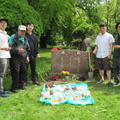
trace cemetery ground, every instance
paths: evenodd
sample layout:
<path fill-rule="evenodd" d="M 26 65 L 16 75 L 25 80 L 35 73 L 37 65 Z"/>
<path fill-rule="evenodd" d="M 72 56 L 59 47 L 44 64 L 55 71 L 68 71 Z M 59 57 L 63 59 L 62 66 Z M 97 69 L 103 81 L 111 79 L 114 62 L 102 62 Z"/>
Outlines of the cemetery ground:
<path fill-rule="evenodd" d="M 120 85 L 118 85 L 114 87 L 108 87 L 107 85 L 107 81 L 101 84 L 97 84 L 97 79 L 89 79 L 86 81 L 88 84 L 88 88 L 90 89 L 92 97 L 93 97 L 95 101 L 95 105 L 84 105 L 86 106 L 80 105 L 63 104 L 57 105 L 52 105 L 54 106 L 45 103 L 41 103 L 39 100 L 40 98 L 40 94 L 42 89 L 42 85 L 40 86 L 33 85 L 30 81 L 29 79 L 29 82 L 28 89 L 26 90 L 19 90 L 19 93 L 15 94 L 16 93 L 9 93 L 11 97 L 5 98 L 0 97 L 0 103 L 2 103 L 2 105 L 0 105 L 0 120 L 119 120 L 120 118 Z M 37 60 L 37 71 L 39 75 L 39 79 L 43 85 L 45 83 L 44 78 L 47 78 L 50 71 L 51 65 L 51 50 L 49 49 L 43 49 L 39 52 L 41 53 L 41 58 Z M 11 76 L 9 75 L 5 77 L 4 85 L 5 84 L 5 89 L 9 89 L 11 84 Z M 81 81 L 73 80 L 75 81 L 70 81 L 70 83 L 79 82 Z"/>

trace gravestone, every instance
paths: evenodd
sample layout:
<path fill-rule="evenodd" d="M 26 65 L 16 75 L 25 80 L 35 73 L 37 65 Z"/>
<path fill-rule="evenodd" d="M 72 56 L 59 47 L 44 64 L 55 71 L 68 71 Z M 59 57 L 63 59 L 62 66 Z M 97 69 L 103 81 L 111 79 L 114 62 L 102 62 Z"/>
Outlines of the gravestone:
<path fill-rule="evenodd" d="M 84 51 L 74 50 L 58 50 L 56 51 L 52 51 L 52 64 L 51 73 L 54 74 L 61 74 L 61 71 L 69 71 L 71 75 L 72 74 L 82 74 L 87 70 L 89 69 L 89 64 L 88 53 Z"/>

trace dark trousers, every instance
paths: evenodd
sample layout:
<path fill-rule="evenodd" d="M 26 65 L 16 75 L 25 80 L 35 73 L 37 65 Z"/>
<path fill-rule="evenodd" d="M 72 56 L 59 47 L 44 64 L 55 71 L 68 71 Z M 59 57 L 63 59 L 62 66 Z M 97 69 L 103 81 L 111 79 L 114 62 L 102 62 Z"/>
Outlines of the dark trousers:
<path fill-rule="evenodd" d="M 36 65 L 36 57 L 31 55 L 29 57 L 30 60 L 28 66 L 27 64 L 27 69 L 29 64 L 30 64 L 31 74 L 31 79 L 34 83 L 36 81 L 38 77 L 37 78 Z"/>
<path fill-rule="evenodd" d="M 16 57 L 12 57 L 10 60 L 10 66 L 12 78 L 12 84 L 11 89 L 14 90 L 20 88 L 18 87 L 23 87 L 26 82 L 26 74 L 27 76 L 26 71 L 27 73 L 26 60 L 25 59 L 21 59 Z"/>
<path fill-rule="evenodd" d="M 117 84 L 118 83 L 120 82 L 120 58 L 114 58 L 113 61 L 113 68 L 114 76 L 114 80 Z"/>

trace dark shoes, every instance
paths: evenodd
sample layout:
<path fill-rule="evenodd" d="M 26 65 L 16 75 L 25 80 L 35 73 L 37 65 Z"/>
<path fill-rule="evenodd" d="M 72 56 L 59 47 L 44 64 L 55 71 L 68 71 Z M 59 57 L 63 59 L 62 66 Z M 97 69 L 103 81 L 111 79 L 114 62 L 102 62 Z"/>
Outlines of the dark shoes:
<path fill-rule="evenodd" d="M 108 82 L 108 86 L 110 87 L 114 86 L 114 84 L 110 82 Z M 105 82 L 105 81 L 101 79 L 98 83 L 100 83 Z"/>
<path fill-rule="evenodd" d="M 120 82 L 117 82 L 113 83 L 113 86 L 120 84 L 118 83 Z"/>
<path fill-rule="evenodd" d="M 3 97 L 9 97 L 9 95 L 4 92 L 2 93 L 0 93 L 0 96 Z"/>
<path fill-rule="evenodd" d="M 18 93 L 18 90 L 16 89 L 10 90 L 14 93 Z"/>
<path fill-rule="evenodd" d="M 108 86 L 111 87 L 113 86 L 113 83 L 109 82 L 108 81 Z"/>
<path fill-rule="evenodd" d="M 40 86 L 41 84 L 38 82 L 33 82 L 34 85 Z"/>
<path fill-rule="evenodd" d="M 101 81 L 100 79 L 98 83 L 101 83 L 105 81 L 101 79 Z"/>
<path fill-rule="evenodd" d="M 24 90 L 28 88 L 24 86 L 23 86 L 18 88 L 19 89 L 20 89 Z"/>
<path fill-rule="evenodd" d="M 10 90 L 14 93 L 18 93 L 19 91 L 16 89 L 12 89 Z M 28 89 L 24 86 L 20 87 L 18 87 L 18 89 L 22 89 L 23 90 Z"/>

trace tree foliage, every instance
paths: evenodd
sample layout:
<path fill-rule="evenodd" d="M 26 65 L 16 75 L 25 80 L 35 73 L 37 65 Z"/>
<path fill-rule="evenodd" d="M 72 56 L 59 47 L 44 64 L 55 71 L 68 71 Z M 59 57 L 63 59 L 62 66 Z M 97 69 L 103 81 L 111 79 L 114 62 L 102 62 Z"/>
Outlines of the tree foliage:
<path fill-rule="evenodd" d="M 22 24 L 26 25 L 27 21 L 33 21 L 33 22 L 35 25 L 35 33 L 39 35 L 39 37 L 42 32 L 42 24 L 41 19 L 39 14 L 36 10 L 35 11 L 33 7 L 28 5 L 28 3 L 24 0 L 1 0 L 0 3 L 0 16 L 6 17 L 9 20 L 8 25 L 8 30 L 10 35 L 17 31 L 18 26 Z"/>
<path fill-rule="evenodd" d="M 100 23 L 107 23 L 109 27 L 108 31 L 111 33 L 115 34 L 115 26 L 116 22 L 118 22 L 120 18 L 120 8 L 119 3 L 120 5 L 120 0 L 19 0 L 1 0 L 0 3 L 0 16 L 3 16 L 9 19 L 8 31 L 11 34 L 17 30 L 18 25 L 22 24 L 26 24 L 27 21 L 32 21 L 35 25 L 35 30 L 34 32 L 39 36 L 40 40 L 40 46 L 44 48 L 49 44 L 54 45 L 62 41 L 66 42 L 68 45 L 72 43 L 73 40 L 77 39 L 81 39 L 82 41 L 87 37 L 91 38 L 94 40 L 97 35 L 99 31 L 99 27 L 98 27 Z"/>

